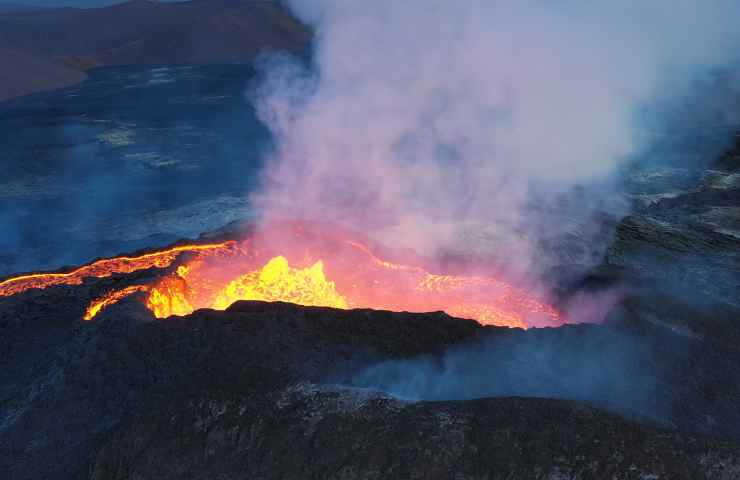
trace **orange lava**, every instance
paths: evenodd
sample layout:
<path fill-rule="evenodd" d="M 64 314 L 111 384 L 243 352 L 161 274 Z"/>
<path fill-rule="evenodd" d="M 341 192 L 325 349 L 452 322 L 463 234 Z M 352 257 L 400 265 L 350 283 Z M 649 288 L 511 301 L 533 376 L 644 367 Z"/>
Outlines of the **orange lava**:
<path fill-rule="evenodd" d="M 107 307 L 135 293 L 148 292 L 145 304 L 157 318 L 188 314 L 199 308 L 225 309 L 237 300 L 285 301 L 298 304 L 342 308 L 367 308 L 411 312 L 444 311 L 453 316 L 475 319 L 482 324 L 526 328 L 533 326 L 558 326 L 565 322 L 555 309 L 528 293 L 490 276 L 431 273 L 435 268 L 410 255 L 399 257 L 383 250 L 356 235 L 326 226 L 288 223 L 262 229 L 245 240 L 206 245 L 186 245 L 135 257 L 123 257 L 101 260 L 66 274 L 36 274 L 17 277 L 0 283 L 0 297 L 29 289 L 61 284 L 79 284 L 85 276 L 102 277 L 154 267 L 178 267 L 147 285 L 134 285 L 110 292 L 90 304 L 84 318 L 90 320 Z M 180 258 L 182 252 L 191 253 Z"/>
<path fill-rule="evenodd" d="M 103 309 L 118 302 L 123 299 L 135 293 L 149 290 L 148 286 L 140 285 L 132 285 L 119 290 L 113 290 L 102 297 L 91 302 L 87 309 L 83 318 L 85 320 L 91 320 Z"/>
<path fill-rule="evenodd" d="M 85 277 L 95 277 L 99 278 L 108 277 L 116 273 L 129 273 L 154 267 L 161 268 L 168 267 L 182 252 L 201 252 L 225 250 L 236 244 L 232 241 L 215 244 L 191 245 L 182 245 L 133 257 L 125 256 L 99 260 L 66 273 L 35 273 L 12 277 L 0 282 L 0 297 L 10 296 L 35 288 L 41 289 L 59 285 L 80 285 Z"/>
<path fill-rule="evenodd" d="M 348 301 L 337 292 L 335 283 L 326 279 L 323 269 L 323 262 L 319 260 L 311 266 L 303 269 L 292 268 L 285 257 L 279 255 L 269 260 L 266 265 L 259 270 L 245 274 L 230 282 L 218 294 L 212 305 L 213 309 L 224 310 L 238 300 L 283 301 L 308 306 L 325 306 L 343 309 L 348 309 Z"/>

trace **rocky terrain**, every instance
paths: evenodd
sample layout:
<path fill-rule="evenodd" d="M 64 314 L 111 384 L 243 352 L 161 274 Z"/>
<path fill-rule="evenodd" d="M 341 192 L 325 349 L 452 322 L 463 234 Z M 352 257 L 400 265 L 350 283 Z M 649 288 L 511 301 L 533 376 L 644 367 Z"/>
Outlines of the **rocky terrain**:
<path fill-rule="evenodd" d="M 417 314 L 301 307 L 285 304 L 237 303 L 223 313 L 205 310 L 157 322 L 135 296 L 107 309 L 91 323 L 80 320 L 87 302 L 105 291 L 164 273 L 157 269 L 87 281 L 83 285 L 34 290 L 0 300 L 0 468 L 2 479 L 50 478 L 422 478 L 581 479 L 738 478 L 740 474 L 740 356 L 736 298 L 738 245 L 731 208 L 738 196 L 733 152 L 709 170 L 642 168 L 627 178 L 635 210 L 622 221 L 602 265 L 574 283 L 571 278 L 560 286 L 561 302 L 584 292 L 616 289 L 625 295 L 601 325 L 580 325 L 526 331 L 487 327 L 439 313 Z M 208 236 L 228 236 L 242 227 L 237 222 Z"/>
<path fill-rule="evenodd" d="M 192 237 L 250 215 L 245 193 L 253 183 L 261 160 L 260 153 L 270 140 L 265 127 L 260 124 L 244 94 L 255 69 L 249 64 L 225 64 L 221 65 L 104 67 L 91 71 L 89 80 L 71 88 L 16 99 L 0 104 L 0 140 L 3 145 L 3 160 L 7 175 L 0 180 L 0 217 L 5 232 L 0 238 L 0 275 L 83 263 L 97 256 L 111 256 L 121 252 L 161 246 L 183 237 Z"/>
<path fill-rule="evenodd" d="M 578 228 L 550 275 L 559 308 L 585 294 L 618 293 L 618 301 L 601 324 L 524 331 L 489 327 L 440 313 L 416 314 L 240 302 L 223 312 L 205 310 L 157 322 L 135 295 L 104 311 L 91 323 L 80 320 L 87 303 L 104 292 L 164 274 L 155 269 L 0 298 L 0 479 L 280 478 L 661 479 L 740 479 L 740 323 L 740 147 L 736 146 L 716 162 L 638 162 L 624 173 L 624 186 L 631 204 L 626 217 L 604 221 L 608 250 L 595 269 L 578 270 Z M 0 181 L 0 276 L 86 262 L 93 258 L 164 245 L 186 237 L 212 238 L 234 234 L 251 215 L 245 195 L 270 139 L 243 95 L 255 71 L 250 64 L 106 66 L 88 71 L 89 78 L 76 86 L 8 101 L 0 105 L 0 129 L 6 174 Z M 278 14 L 274 2 L 223 1 L 169 5 L 138 1 L 107 9 L 0 13 L 0 38 L 14 46 L 0 48 L 0 59 L 13 56 L 21 74 L 27 68 L 54 82 L 93 66 L 117 63 L 188 63 L 223 51 L 225 61 L 253 53 L 263 36 L 254 19 L 269 16 L 270 32 L 284 32 L 262 45 L 297 49 L 307 41 L 304 30 Z M 31 36 L 32 28 L 46 28 L 48 39 Z M 117 17 L 132 19 L 109 28 Z M 83 32 L 61 39 L 61 32 Z"/>
<path fill-rule="evenodd" d="M 247 0 L 194 0 L 186 2 L 163 3 L 146 0 L 133 0 L 119 4 L 100 8 L 19 8 L 9 5 L 0 9 L 0 63 L 15 66 L 0 73 L 0 101 L 21 95 L 62 87 L 79 82 L 85 77 L 85 71 L 93 67 L 109 65 L 218 63 L 251 59 L 263 49 L 302 50 L 310 42 L 311 34 L 276 2 Z"/>
<path fill-rule="evenodd" d="M 88 301 L 102 292 L 163 274 L 157 269 L 86 282 L 80 286 L 35 290 L 0 300 L 0 414 L 0 472 L 4 478 L 504 478 L 579 479 L 737 478 L 740 474 L 740 357 L 735 288 L 738 245 L 729 213 L 722 210 L 737 200 L 732 152 L 712 169 L 698 172 L 660 168 L 638 170 L 627 180 L 636 209 L 620 225 L 603 264 L 576 284 L 562 284 L 562 301 L 581 292 L 619 287 L 625 296 L 602 325 L 580 325 L 525 331 L 486 327 L 439 313 L 415 314 L 300 307 L 286 304 L 237 303 L 225 312 L 199 311 L 190 316 L 157 322 L 135 296 L 105 311 L 92 323 L 79 320 Z M 241 227 L 237 222 L 208 236 L 230 236 Z M 716 223 L 716 208 L 726 216 Z"/>
<path fill-rule="evenodd" d="M 628 180 L 628 189 L 634 202 L 634 212 L 621 222 L 605 260 L 607 266 L 626 272 L 632 281 L 649 285 L 649 295 L 642 300 L 643 307 L 654 313 L 649 317 L 689 336 L 710 337 L 731 346 L 740 338 L 736 319 L 740 313 L 737 294 L 740 283 L 740 215 L 740 178 L 738 174 L 740 146 L 736 146 L 708 168 L 677 168 L 659 167 L 635 172 Z M 667 304 L 655 298 L 670 299 Z M 684 303 L 677 309 L 675 302 Z"/>
<path fill-rule="evenodd" d="M 504 397 L 466 401 L 418 402 L 352 384 L 351 378 L 368 365 L 442 353 L 453 345 L 499 341 L 512 335 L 559 336 L 561 345 L 608 343 L 611 334 L 592 326 L 525 333 L 481 326 L 441 314 L 413 314 L 300 307 L 286 304 L 237 303 L 225 312 L 200 311 L 188 317 L 153 322 L 145 308 L 133 299 L 111 308 L 93 323 L 79 321 L 84 298 L 95 284 L 30 292 L 0 301 L 2 344 L 0 447 L 4 450 L 0 471 L 8 479 L 55 478 L 484 478 L 735 478 L 740 472 L 740 449 L 735 444 L 694 434 L 647 419 L 627 420 L 584 403 L 540 398 Z M 524 369 L 522 384 L 548 379 L 528 377 Z M 666 384 L 678 396 L 681 386 Z"/>

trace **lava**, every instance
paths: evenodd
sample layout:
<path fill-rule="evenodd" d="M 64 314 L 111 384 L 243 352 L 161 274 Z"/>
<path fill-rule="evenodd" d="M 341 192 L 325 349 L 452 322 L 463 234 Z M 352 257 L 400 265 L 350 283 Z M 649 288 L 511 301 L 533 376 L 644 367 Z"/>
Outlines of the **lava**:
<path fill-rule="evenodd" d="M 197 252 L 226 250 L 236 244 L 232 241 L 215 244 L 182 245 L 133 257 L 124 256 L 99 260 L 66 273 L 35 273 L 12 277 L 0 282 L 0 297 L 10 296 L 32 289 L 42 289 L 58 285 L 80 285 L 84 278 L 91 277 L 101 278 L 108 277 L 116 273 L 130 273 L 154 267 L 161 268 L 168 267 L 182 252 Z"/>
<path fill-rule="evenodd" d="M 132 285 L 119 290 L 112 290 L 102 297 L 91 302 L 86 311 L 83 317 L 84 320 L 91 320 L 103 309 L 118 302 L 123 299 L 135 293 L 149 290 L 148 286 L 140 285 Z"/>
<path fill-rule="evenodd" d="M 195 311 L 190 301 L 190 289 L 186 281 L 178 272 L 177 276 L 166 277 L 155 287 L 151 291 L 146 302 L 146 306 L 152 311 L 157 318 L 166 318 L 173 315 L 186 315 Z"/>
<path fill-rule="evenodd" d="M 282 256 L 278 256 L 271 259 L 261 270 L 246 274 L 230 282 L 218 295 L 213 305 L 213 309 L 224 310 L 236 301 L 241 300 L 282 301 L 308 306 L 325 306 L 343 309 L 348 309 L 348 304 L 346 299 L 337 293 L 334 282 L 328 281 L 325 276 L 323 269 L 323 262 L 319 260 L 310 267 L 303 269 L 291 268 L 286 258 Z"/>
<path fill-rule="evenodd" d="M 528 293 L 491 276 L 452 275 L 434 272 L 434 267 L 409 254 L 401 256 L 388 252 L 355 234 L 324 226 L 293 223 L 261 229 L 244 240 L 202 245 L 184 245 L 133 257 L 120 257 L 100 260 L 67 273 L 32 274 L 12 278 L 0 283 L 0 297 L 31 289 L 63 284 L 80 284 L 85 277 L 106 277 L 116 273 L 128 273 L 153 267 L 164 270 L 147 283 L 127 286 L 107 293 L 91 302 L 84 315 L 85 320 L 92 319 L 106 308 L 136 293 L 145 293 L 143 304 L 158 318 L 189 314 L 199 308 L 226 309 L 237 300 L 282 301 L 310 306 L 324 306 L 343 309 L 366 308 L 411 312 L 444 311 L 453 316 L 475 319 L 483 324 L 527 328 L 531 326 L 556 326 L 566 322 L 555 309 Z"/>

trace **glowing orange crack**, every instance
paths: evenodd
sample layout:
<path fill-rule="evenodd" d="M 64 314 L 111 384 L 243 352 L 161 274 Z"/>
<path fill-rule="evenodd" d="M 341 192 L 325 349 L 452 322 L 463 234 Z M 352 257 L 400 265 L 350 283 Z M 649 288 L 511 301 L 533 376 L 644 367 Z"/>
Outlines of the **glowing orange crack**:
<path fill-rule="evenodd" d="M 142 285 L 135 285 L 133 286 L 129 286 L 119 290 L 113 290 L 102 297 L 93 301 L 88 307 L 83 317 L 84 320 L 91 320 L 96 316 L 104 309 L 135 293 L 139 292 L 148 291 L 149 287 Z"/>
<path fill-rule="evenodd" d="M 0 282 L 0 297 L 14 295 L 33 288 L 45 288 L 56 285 L 80 285 L 84 277 L 95 277 L 100 278 L 107 277 L 115 273 L 128 273 L 156 266 L 162 268 L 169 266 L 175 259 L 179 253 L 189 251 L 201 251 L 225 249 L 235 245 L 234 240 L 216 244 L 183 245 L 134 257 L 116 257 L 99 260 L 66 273 L 36 273 L 12 277 Z"/>

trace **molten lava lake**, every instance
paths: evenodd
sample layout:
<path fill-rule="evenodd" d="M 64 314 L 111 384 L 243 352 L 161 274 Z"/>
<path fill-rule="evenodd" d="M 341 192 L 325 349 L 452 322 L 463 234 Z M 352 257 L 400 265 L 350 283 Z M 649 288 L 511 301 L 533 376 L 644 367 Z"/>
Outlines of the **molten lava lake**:
<path fill-rule="evenodd" d="M 480 324 L 526 328 L 533 326 L 558 326 L 566 322 L 557 310 L 532 294 L 491 276 L 451 274 L 436 270 L 414 254 L 389 253 L 357 235 L 331 228 L 308 228 L 303 224 L 282 225 L 259 229 L 242 239 L 206 244 L 186 244 L 134 256 L 124 256 L 98 260 L 66 273 L 39 273 L 15 276 L 0 282 L 0 297 L 14 295 L 33 288 L 45 288 L 56 285 L 80 285 L 88 277 L 100 278 L 148 269 L 158 269 L 162 272 L 152 280 L 111 290 L 91 300 L 84 315 L 84 320 L 91 320 L 108 307 L 128 297 L 134 296 L 142 301 L 155 317 L 162 319 L 174 315 L 187 315 L 200 308 L 224 310 L 238 300 L 281 301 L 310 306 L 324 306 L 342 309 L 361 308 L 416 312 L 443 311 L 452 316 L 477 320 Z"/>

